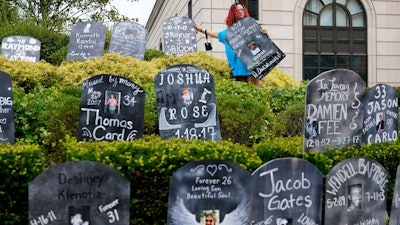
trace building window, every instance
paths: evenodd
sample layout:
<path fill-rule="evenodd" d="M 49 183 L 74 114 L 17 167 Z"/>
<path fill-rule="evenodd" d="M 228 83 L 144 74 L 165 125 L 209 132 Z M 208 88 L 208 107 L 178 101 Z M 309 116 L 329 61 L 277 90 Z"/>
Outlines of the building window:
<path fill-rule="evenodd" d="M 303 79 L 308 80 L 312 79 L 322 72 L 333 69 L 340 68 L 353 70 L 357 73 L 367 82 L 367 30 L 365 10 L 359 0 L 309 0 L 306 5 L 303 16 Z"/>
<path fill-rule="evenodd" d="M 239 2 L 246 6 L 247 10 L 248 9 L 250 16 L 257 20 L 259 19 L 259 1 L 257 0 L 240 0 L 235 2 Z"/>

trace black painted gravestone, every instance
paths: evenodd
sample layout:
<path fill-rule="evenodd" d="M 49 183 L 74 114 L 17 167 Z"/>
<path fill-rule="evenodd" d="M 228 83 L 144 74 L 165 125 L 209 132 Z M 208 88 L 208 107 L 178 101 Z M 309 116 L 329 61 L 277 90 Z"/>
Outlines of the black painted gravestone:
<path fill-rule="evenodd" d="M 103 24 L 96 22 L 81 22 L 72 27 L 68 49 L 66 59 L 70 61 L 72 60 L 83 61 L 88 59 L 97 58 L 103 55 L 105 42 L 106 32 L 106 28 Z"/>
<path fill-rule="evenodd" d="M 27 36 L 9 36 L 2 39 L 1 55 L 6 56 L 10 60 L 20 60 L 32 62 L 36 62 L 40 61 L 40 57 L 41 43 L 40 41 L 34 38 Z"/>
<path fill-rule="evenodd" d="M 125 178 L 116 170 L 104 164 L 90 161 L 78 161 L 76 162 L 67 162 L 46 170 L 35 178 L 29 185 L 29 217 L 30 225 L 42 225 L 47 224 L 64 225 L 114 224 L 119 225 L 129 225 L 130 205 L 130 182 Z"/>
<path fill-rule="evenodd" d="M 400 205 L 400 164 L 397 168 L 396 179 L 395 184 L 393 197 L 392 202 L 389 225 L 396 225 L 400 224 L 400 209 L 399 211 Z"/>
<path fill-rule="evenodd" d="M 251 18 L 243 18 L 231 26 L 227 32 L 226 39 L 231 47 L 237 55 L 254 77 L 261 79 L 267 75 L 285 56 L 285 55 L 271 40 L 268 36 L 261 33 L 260 31 L 261 27 L 255 19 Z"/>
<path fill-rule="evenodd" d="M 359 157 L 345 160 L 334 166 L 326 177 L 325 206 L 325 224 L 346 225 L 381 224 L 385 224 L 386 212 L 387 187 L 388 183 L 388 174 L 385 168 L 375 161 L 367 158 Z M 331 224 L 329 221 L 335 221 Z"/>
<path fill-rule="evenodd" d="M 364 109 L 363 134 L 363 142 L 369 144 L 374 143 L 391 142 L 395 141 L 398 135 L 398 95 L 395 89 L 389 85 L 383 84 L 377 84 L 369 90 L 363 100 Z"/>
<path fill-rule="evenodd" d="M 79 141 L 86 139 L 113 141 L 118 140 L 123 140 L 128 141 L 140 138 L 142 136 L 144 127 L 144 116 L 145 94 L 144 90 L 139 86 L 125 77 L 103 74 L 91 78 L 87 80 L 82 84 L 79 125 L 78 136 Z"/>
<path fill-rule="evenodd" d="M 13 108 L 12 85 L 12 79 L 10 75 L 0 70 L 0 142 L 5 142 L 13 144 L 15 143 L 14 121 Z"/>
<path fill-rule="evenodd" d="M 155 82 L 160 134 L 162 138 L 167 139 L 173 137 L 191 139 L 197 139 L 212 140 L 216 141 L 220 140 L 220 132 L 215 93 L 214 88 L 214 81 L 212 75 L 205 70 L 194 65 L 182 64 L 164 68 L 155 78 Z"/>
<path fill-rule="evenodd" d="M 250 202 L 247 194 L 250 188 L 251 175 L 247 170 L 232 162 L 220 160 L 202 160 L 204 161 L 189 162 L 174 173 L 170 181 L 169 196 L 168 218 L 167 225 L 191 225 L 206 224 L 205 220 L 214 220 L 214 224 L 227 225 L 237 224 L 240 225 L 248 224 L 248 217 L 250 210 Z"/>
<path fill-rule="evenodd" d="M 144 60 L 144 55 L 146 48 L 148 33 L 146 29 L 141 25 L 137 23 L 128 21 L 120 22 L 114 26 L 109 46 L 109 52 L 113 52 L 118 53 L 123 56 L 131 56 L 140 60 Z"/>
<path fill-rule="evenodd" d="M 281 158 L 270 161 L 262 166 L 252 173 L 252 214 L 250 224 L 274 224 L 278 225 L 311 224 L 321 224 L 322 204 L 322 194 L 323 180 L 322 173 L 312 164 L 299 158 Z"/>
<path fill-rule="evenodd" d="M 196 32 L 194 28 L 194 22 L 191 18 L 178 16 L 176 17 L 172 17 L 164 21 L 163 26 L 164 48 L 164 53 L 171 54 L 175 56 L 179 56 L 188 53 L 193 53 L 197 51 Z"/>
<path fill-rule="evenodd" d="M 366 85 L 360 76 L 351 70 L 340 69 L 336 69 L 322 73 L 310 81 L 307 86 L 306 95 L 306 99 L 304 133 L 303 151 L 311 151 L 313 150 L 322 152 L 329 148 L 335 147 L 340 148 L 354 144 L 361 145 L 363 122 L 363 114 L 362 101 Z"/>

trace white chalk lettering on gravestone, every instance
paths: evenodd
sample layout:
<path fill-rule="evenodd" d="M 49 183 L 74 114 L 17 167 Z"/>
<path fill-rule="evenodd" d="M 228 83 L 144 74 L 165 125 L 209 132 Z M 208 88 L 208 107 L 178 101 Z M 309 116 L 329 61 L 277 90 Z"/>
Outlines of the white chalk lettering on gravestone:
<path fill-rule="evenodd" d="M 290 208 L 300 207 L 303 206 L 307 208 L 312 207 L 312 201 L 310 195 L 304 196 L 293 197 L 292 193 L 289 198 L 278 199 L 279 196 L 277 194 L 288 191 L 289 192 L 302 189 L 305 190 L 309 189 L 311 185 L 310 180 L 306 178 L 303 172 L 301 174 L 301 179 L 294 180 L 290 179 L 285 180 L 279 180 L 278 178 L 275 182 L 274 173 L 278 173 L 279 169 L 275 168 L 261 173 L 260 172 L 259 177 L 270 176 L 265 178 L 271 182 L 271 191 L 267 193 L 258 192 L 259 196 L 263 198 L 270 198 L 268 205 L 268 210 L 286 210 Z"/>
<path fill-rule="evenodd" d="M 91 125 L 90 119 L 94 116 L 95 126 L 92 132 L 92 136 L 94 140 L 124 140 L 126 130 L 132 130 L 134 127 L 134 122 L 129 120 L 123 120 L 108 118 L 103 118 L 100 114 L 100 109 L 82 108 L 81 107 L 81 111 L 86 118 L 85 125 Z M 102 133 L 109 127 L 123 128 L 121 132 L 111 133 L 113 132 Z M 136 133 L 135 129 L 133 132 Z"/>
<path fill-rule="evenodd" d="M 362 103 L 362 97 L 365 87 L 365 83 L 358 75 L 351 71 L 345 70 L 331 70 L 320 75 L 313 79 L 307 86 L 307 99 L 305 111 L 305 124 L 304 135 L 305 137 L 303 147 L 304 150 L 314 149 L 319 150 L 323 150 L 327 147 L 340 147 L 361 143 L 362 129 L 362 118 L 363 112 L 360 111 Z"/>
<path fill-rule="evenodd" d="M 170 181 L 170 189 L 168 199 L 169 204 L 167 224 L 171 225 L 178 224 L 204 224 L 206 214 L 212 210 L 216 211 L 213 213 L 215 220 L 221 224 L 235 224 L 239 219 L 243 224 L 247 224 L 250 207 L 249 197 L 247 193 L 250 183 L 250 173 L 232 162 L 220 160 L 202 160 L 204 161 L 191 162 L 182 167 L 174 173 Z"/>
<path fill-rule="evenodd" d="M 107 222 L 117 224 L 129 224 L 129 202 L 130 184 L 118 171 L 102 163 L 87 161 L 78 161 L 65 163 L 49 169 L 36 177 L 29 185 L 29 219 L 32 225 L 41 225 L 53 222 L 56 224 L 76 224 L 72 221 L 86 221 L 92 224 L 104 224 Z"/>
<path fill-rule="evenodd" d="M 214 83 L 213 78 L 206 70 L 190 65 L 177 65 L 163 70 L 157 75 L 154 81 L 156 86 L 159 121 L 159 129 L 162 137 L 165 138 L 174 136 L 178 138 L 195 139 L 205 139 L 220 140 L 219 129 L 219 124 L 217 114 L 217 109 L 214 91 Z"/>
<path fill-rule="evenodd" d="M 47 213 L 43 215 L 38 216 L 37 218 L 33 219 L 30 220 L 30 225 L 40 225 L 38 224 L 44 225 L 50 223 L 54 221 L 56 221 L 57 218 L 53 210 L 52 210 Z"/>
<path fill-rule="evenodd" d="M 12 79 L 10 75 L 0 71 L 0 128 L 0 142 L 8 142 L 12 144 L 16 143 L 15 142 L 14 123 L 13 103 L 12 96 Z"/>
<path fill-rule="evenodd" d="M 3 108 L 3 106 L 7 106 L 12 107 L 12 101 L 11 97 L 0 97 L 0 113 L 10 113 L 11 109 L 12 108 Z"/>
<path fill-rule="evenodd" d="M 369 162 L 362 158 L 359 158 L 358 168 L 354 168 L 353 164 L 349 162 L 344 164 L 336 170 L 335 174 L 331 174 L 331 175 L 327 181 L 327 185 L 326 192 L 332 195 L 337 195 L 338 191 L 342 186 L 344 184 L 350 179 L 358 175 L 363 175 L 370 179 L 378 185 L 382 191 L 388 182 L 387 178 L 388 174 L 382 170 L 380 166 L 374 163 Z"/>
<path fill-rule="evenodd" d="M 370 144 L 374 143 L 391 142 L 397 139 L 398 133 L 398 95 L 395 89 L 388 85 L 382 84 L 377 84 L 369 90 L 366 96 L 363 101 L 364 109 L 363 134 L 363 142 Z"/>
<path fill-rule="evenodd" d="M 69 43 L 67 56 L 67 60 L 84 60 L 99 57 L 103 55 L 104 49 L 105 40 L 106 32 L 106 27 L 98 22 L 82 22 L 75 25 L 72 29 Z"/>
<path fill-rule="evenodd" d="M 337 224 L 363 224 L 372 221 L 377 224 L 385 224 L 386 216 L 386 194 L 388 182 L 388 172 L 378 163 L 370 159 L 359 157 L 343 161 L 333 167 L 327 175 L 325 202 L 325 221 L 329 221 L 333 219 L 337 219 Z"/>
<path fill-rule="evenodd" d="M 319 224 L 321 219 L 320 217 L 322 190 L 322 174 L 315 166 L 308 162 L 295 158 L 281 158 L 269 162 L 258 168 L 252 175 L 253 178 L 250 193 L 253 197 L 251 223 L 249 224 L 271 224 L 273 221 L 279 224 L 285 223 L 292 224 L 302 223 Z M 265 212 L 268 212 L 268 217 L 266 217 Z"/>
<path fill-rule="evenodd" d="M 166 53 L 171 54 L 177 56 L 182 54 L 195 52 L 197 51 L 196 34 L 194 27 L 194 21 L 187 17 L 172 17 L 164 21 L 163 26 L 164 48 Z"/>
<path fill-rule="evenodd" d="M 193 73 L 190 72 L 192 71 L 187 71 L 187 73 L 178 73 L 175 77 L 174 74 L 169 74 L 161 73 L 160 76 L 160 80 L 159 85 L 166 85 L 164 84 L 172 85 L 176 84 L 180 85 L 199 84 L 209 84 L 210 82 L 210 74 L 206 71 L 204 70 L 200 72 L 198 71 L 193 71 Z"/>
<path fill-rule="evenodd" d="M 142 136 L 143 129 L 144 120 L 143 116 L 144 112 L 144 101 L 145 93 L 143 89 L 133 82 L 123 77 L 110 75 L 99 75 L 85 81 L 82 85 L 81 108 L 79 128 L 79 135 L 80 139 L 89 138 L 96 140 L 105 140 L 109 141 L 116 140 L 133 140 Z"/>
<path fill-rule="evenodd" d="M 34 38 L 26 36 L 10 36 L 2 39 L 2 43 L 1 54 L 5 56 L 9 59 L 14 61 L 17 60 L 22 60 L 32 62 L 39 62 L 40 56 L 41 42 Z"/>

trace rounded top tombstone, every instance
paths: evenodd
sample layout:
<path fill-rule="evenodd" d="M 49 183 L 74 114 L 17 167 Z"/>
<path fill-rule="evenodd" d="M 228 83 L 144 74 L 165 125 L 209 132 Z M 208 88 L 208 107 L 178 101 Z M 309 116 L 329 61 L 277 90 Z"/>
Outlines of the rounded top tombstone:
<path fill-rule="evenodd" d="M 176 16 L 177 17 L 172 17 L 165 20 L 163 24 L 164 51 L 168 54 L 171 54 L 175 56 L 179 56 L 188 53 L 193 53 L 197 51 L 196 32 L 194 26 L 194 21 L 188 17 Z"/>
<path fill-rule="evenodd" d="M 174 173 L 170 181 L 169 198 L 168 221 L 168 225 L 181 224 L 199 224 L 207 214 L 212 214 L 220 224 L 246 224 L 250 207 L 249 199 L 247 194 L 251 186 L 249 186 L 251 177 L 249 172 L 235 163 L 222 160 L 201 160 L 203 161 L 189 162 Z"/>
<path fill-rule="evenodd" d="M 322 152 L 329 148 L 341 148 L 352 145 L 360 145 L 362 137 L 363 120 L 362 101 L 366 87 L 365 81 L 359 75 L 353 71 L 345 69 L 334 69 L 320 74 L 308 83 L 306 93 L 306 97 L 303 151 L 318 151 Z"/>
<path fill-rule="evenodd" d="M 305 220 L 312 224 L 321 224 L 322 201 L 321 200 L 322 196 L 323 178 L 322 173 L 311 163 L 301 159 L 288 157 L 271 160 L 260 167 L 252 173 L 252 209 L 251 224 L 276 224 L 271 222 L 273 221 L 277 224 L 283 224 L 280 222 L 286 222 L 291 225 L 298 224 L 303 224 Z"/>
<path fill-rule="evenodd" d="M 161 137 L 166 139 L 173 137 L 191 139 L 197 139 L 212 140 L 216 141 L 220 140 L 220 134 L 219 123 L 215 93 L 213 76 L 206 70 L 196 66 L 188 64 L 180 64 L 165 68 L 155 77 L 154 81 L 156 89 L 157 104 L 159 120 L 159 128 Z"/>
<path fill-rule="evenodd" d="M 29 185 L 29 216 L 30 224 L 54 224 L 56 225 L 75 224 L 74 221 L 86 222 L 88 224 L 105 224 L 110 223 L 120 225 L 124 225 L 129 224 L 130 192 L 130 182 L 125 178 L 116 170 L 102 163 L 90 161 L 76 161 L 61 164 L 46 170 L 35 178 Z"/>
<path fill-rule="evenodd" d="M 123 140 L 128 141 L 140 138 L 143 134 L 144 124 L 145 91 L 138 85 L 124 77 L 107 74 L 101 74 L 88 79 L 83 82 L 82 87 L 80 107 L 81 107 L 79 120 L 78 135 L 78 140 L 90 139 L 100 141 L 104 140 L 107 141 Z"/>
<path fill-rule="evenodd" d="M 330 221 L 335 220 L 337 224 L 386 224 L 386 201 L 387 197 L 388 171 L 377 162 L 371 159 L 363 157 L 356 157 L 342 161 L 333 167 L 326 176 L 325 207 L 325 221 Z"/>
<path fill-rule="evenodd" d="M 16 35 L 18 36 L 13 36 L 3 37 L 2 42 L 1 55 L 5 56 L 9 59 L 14 61 L 16 60 L 20 60 L 32 62 L 36 62 L 40 61 L 40 57 L 41 43 L 40 41 L 32 37 L 26 36 L 20 36 Z"/>
<path fill-rule="evenodd" d="M 114 52 L 120 54 L 124 56 L 131 56 L 140 60 L 144 60 L 144 55 L 146 48 L 146 46 L 148 35 L 146 28 L 139 24 L 134 22 L 128 21 L 123 21 L 116 24 L 113 29 L 109 46 L 109 52 Z"/>
<path fill-rule="evenodd" d="M 74 60 L 81 61 L 99 57 L 103 55 L 104 51 L 105 40 L 106 34 L 106 28 L 103 24 L 93 21 L 88 22 L 81 22 L 77 24 L 72 27 L 68 49 L 68 52 L 66 58 L 68 60 Z"/>

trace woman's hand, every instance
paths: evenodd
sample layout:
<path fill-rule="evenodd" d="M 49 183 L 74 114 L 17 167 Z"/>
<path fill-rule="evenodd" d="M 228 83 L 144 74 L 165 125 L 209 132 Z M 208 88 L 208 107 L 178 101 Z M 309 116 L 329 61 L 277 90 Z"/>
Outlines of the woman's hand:
<path fill-rule="evenodd" d="M 203 33 L 204 32 L 202 28 L 199 24 L 194 24 L 194 26 L 196 30 L 197 31 Z"/>
<path fill-rule="evenodd" d="M 268 30 L 264 28 L 261 28 L 260 31 L 262 34 L 267 35 L 268 35 Z"/>

